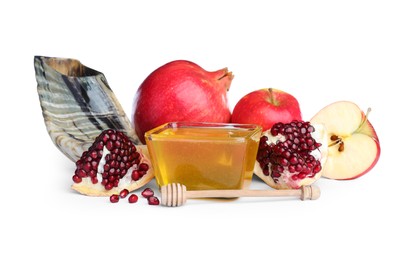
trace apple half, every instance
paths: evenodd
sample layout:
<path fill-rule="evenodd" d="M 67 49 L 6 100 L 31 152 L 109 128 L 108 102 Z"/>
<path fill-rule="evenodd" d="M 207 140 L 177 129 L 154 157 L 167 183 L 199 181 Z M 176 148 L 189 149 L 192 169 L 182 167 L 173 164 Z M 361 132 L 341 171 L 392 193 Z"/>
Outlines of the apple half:
<path fill-rule="evenodd" d="M 325 107 L 316 114 L 310 121 L 313 124 L 323 124 L 327 130 L 328 152 L 328 157 L 322 172 L 322 176 L 327 178 L 339 180 L 348 180 L 358 178 L 371 170 L 376 164 L 380 156 L 380 145 L 379 140 L 374 128 L 368 119 L 369 109 L 366 115 L 355 103 L 348 101 L 338 101 Z"/>

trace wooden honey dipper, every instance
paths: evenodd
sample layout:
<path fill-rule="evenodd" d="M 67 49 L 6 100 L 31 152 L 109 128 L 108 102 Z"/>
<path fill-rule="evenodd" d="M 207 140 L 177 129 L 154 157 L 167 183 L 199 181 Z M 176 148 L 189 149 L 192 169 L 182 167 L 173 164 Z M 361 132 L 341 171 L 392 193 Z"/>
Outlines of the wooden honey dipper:
<path fill-rule="evenodd" d="M 302 200 L 314 200 L 319 198 L 320 194 L 320 189 L 316 186 L 303 186 L 299 189 L 285 190 L 215 190 L 196 190 L 190 191 L 186 190 L 186 186 L 178 183 L 171 183 L 161 187 L 161 201 L 162 205 L 173 207 L 182 205 L 186 203 L 187 199 L 192 198 L 225 198 L 248 197 L 298 197 Z"/>

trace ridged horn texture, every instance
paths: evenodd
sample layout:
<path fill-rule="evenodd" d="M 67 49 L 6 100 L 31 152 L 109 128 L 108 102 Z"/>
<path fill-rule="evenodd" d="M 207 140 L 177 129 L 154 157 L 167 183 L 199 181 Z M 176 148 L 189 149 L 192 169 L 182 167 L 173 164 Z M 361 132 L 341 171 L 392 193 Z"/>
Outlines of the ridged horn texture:
<path fill-rule="evenodd" d="M 82 153 L 88 149 L 103 130 L 110 128 L 124 132 L 135 144 L 141 144 L 129 120 L 120 104 L 109 86 L 105 77 L 102 73 L 85 66 L 75 59 L 62 58 L 39 56 L 34 56 L 35 73 L 37 82 L 37 88 L 45 124 L 49 135 L 56 146 L 62 152 L 70 159 L 75 162 L 81 157 Z"/>

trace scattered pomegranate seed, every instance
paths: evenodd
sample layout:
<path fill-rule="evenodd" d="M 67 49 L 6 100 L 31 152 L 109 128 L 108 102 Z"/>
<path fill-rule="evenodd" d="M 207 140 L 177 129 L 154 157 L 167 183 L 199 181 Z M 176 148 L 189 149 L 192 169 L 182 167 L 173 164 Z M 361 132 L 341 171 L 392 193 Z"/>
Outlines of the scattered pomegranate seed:
<path fill-rule="evenodd" d="M 119 195 L 115 194 L 114 194 L 110 196 L 110 202 L 113 203 L 117 203 L 119 200 Z"/>
<path fill-rule="evenodd" d="M 159 200 L 156 196 L 152 196 L 148 198 L 147 198 L 149 206 L 150 205 L 159 205 Z"/>
<path fill-rule="evenodd" d="M 124 198 L 128 196 L 129 192 L 127 189 L 123 189 L 120 193 L 119 196 L 122 198 Z"/>
<path fill-rule="evenodd" d="M 157 197 L 153 196 L 154 194 L 153 190 L 149 188 L 147 188 L 140 194 L 144 197 L 147 198 L 149 206 L 150 205 L 159 205 L 159 200 Z M 130 192 L 126 189 L 122 189 L 124 190 L 121 190 L 120 194 L 114 194 L 110 196 L 110 199 L 111 203 L 115 203 L 119 202 L 120 198 L 125 198 L 129 193 Z M 128 199 L 128 202 L 131 203 L 136 203 L 138 200 L 138 196 L 135 194 L 131 194 Z"/>
<path fill-rule="evenodd" d="M 128 202 L 131 203 L 136 203 L 138 200 L 138 196 L 135 194 L 131 194 L 128 199 Z"/>
<path fill-rule="evenodd" d="M 144 198 L 148 198 L 153 196 L 154 194 L 153 190 L 149 188 L 147 188 L 143 190 L 141 194 Z"/>

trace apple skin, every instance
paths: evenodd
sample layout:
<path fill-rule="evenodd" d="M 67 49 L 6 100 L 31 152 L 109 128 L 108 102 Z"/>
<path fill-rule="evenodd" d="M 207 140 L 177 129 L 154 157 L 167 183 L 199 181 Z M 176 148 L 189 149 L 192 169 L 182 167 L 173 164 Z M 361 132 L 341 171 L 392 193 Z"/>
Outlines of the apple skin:
<path fill-rule="evenodd" d="M 330 179 L 343 180 L 351 180 L 362 176 L 369 172 L 377 163 L 380 157 L 381 149 L 378 136 L 373 126 L 368 119 L 368 114 L 365 114 L 355 103 L 348 101 L 338 101 L 327 106 L 322 109 L 311 119 L 311 123 L 320 123 L 325 125 L 328 134 L 327 139 L 329 144 L 327 161 L 323 170 L 322 176 Z M 330 138 L 336 135 L 343 144 L 342 150 L 340 151 L 340 144 Z"/>
<path fill-rule="evenodd" d="M 144 132 L 145 132 L 165 123 L 177 121 L 194 122 L 229 123 L 231 118 L 231 112 L 228 105 L 227 94 L 233 78 L 233 74 L 226 68 L 211 72 L 205 70 L 193 62 L 184 60 L 176 60 L 165 64 L 154 71 L 145 79 L 139 87 L 135 95 L 133 106 L 133 113 L 132 117 L 135 131 L 141 142 L 145 144 Z"/>
<path fill-rule="evenodd" d="M 285 123 L 289 123 L 294 120 L 301 120 L 302 118 L 299 104 L 296 98 L 290 94 L 280 90 L 271 88 L 267 88 L 261 89 L 249 93 L 240 99 L 235 106 L 232 113 L 232 123 L 248 123 L 260 125 L 263 129 L 263 131 L 269 130 L 273 125 L 279 122 Z"/>
<path fill-rule="evenodd" d="M 375 144 L 377 147 L 377 153 L 374 160 L 367 170 L 356 176 L 350 179 L 353 179 L 361 176 L 365 174 L 371 170 L 377 163 L 379 160 L 381 152 L 380 142 L 377 134 L 373 126 L 368 119 L 366 122 L 367 123 L 363 125 L 361 129 L 361 133 L 365 134 L 369 136 L 374 139 Z M 362 117 L 363 119 L 368 116 L 363 112 L 362 113 Z"/>
<path fill-rule="evenodd" d="M 339 180 L 350 180 L 355 179 L 362 176 L 372 170 L 379 160 L 381 152 L 381 149 L 379 139 L 375 130 L 373 126 L 368 119 L 361 127 L 360 133 L 368 136 L 372 138 L 375 143 L 377 152 L 371 165 L 364 171 L 357 175 L 347 178 L 342 179 L 342 178 Z M 361 112 L 362 116 L 362 121 L 363 119 L 364 121 L 367 116 L 363 111 Z"/>

